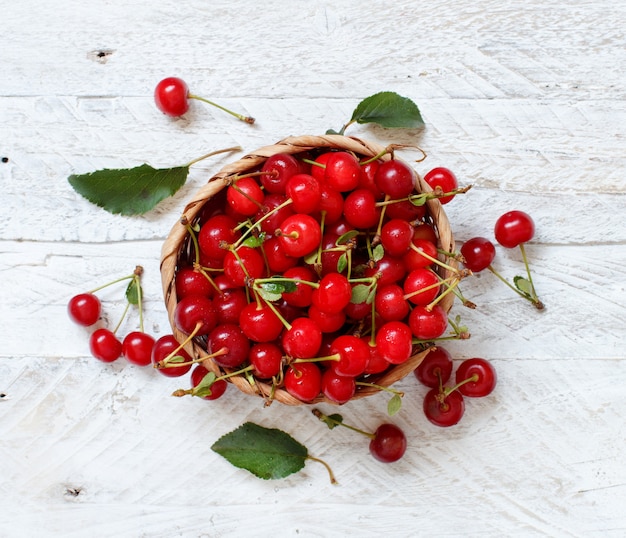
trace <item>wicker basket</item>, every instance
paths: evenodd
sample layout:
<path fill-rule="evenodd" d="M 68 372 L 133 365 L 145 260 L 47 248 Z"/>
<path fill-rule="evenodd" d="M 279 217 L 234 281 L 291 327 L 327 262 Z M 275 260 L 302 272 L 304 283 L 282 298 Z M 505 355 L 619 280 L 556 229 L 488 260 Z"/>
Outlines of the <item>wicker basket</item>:
<path fill-rule="evenodd" d="M 183 216 L 189 223 L 195 223 L 200 218 L 203 207 L 227 185 L 227 179 L 233 176 L 258 170 L 268 157 L 280 153 L 296 155 L 309 155 L 318 150 L 344 150 L 352 152 L 359 157 L 369 158 L 379 154 L 384 150 L 383 146 L 356 138 L 336 135 L 287 137 L 274 145 L 263 147 L 226 166 L 211 178 L 203 187 L 199 189 L 184 209 Z M 175 286 L 175 275 L 181 256 L 188 256 L 191 242 L 187 228 L 181 223 L 182 217 L 173 227 L 162 248 L 161 259 L 161 273 L 164 298 L 174 336 L 181 342 L 188 336 L 176 329 L 173 317 L 177 301 Z M 288 405 L 301 405 L 305 403 L 295 398 L 282 388 L 273 389 L 270 385 L 257 380 L 253 386 L 244 376 L 237 375 L 227 379 L 241 391 L 247 394 L 260 396 L 266 399 L 272 394 L 272 399 Z M 439 201 L 434 199 L 426 202 L 428 215 L 438 234 L 439 248 L 446 252 L 454 252 L 454 240 L 448 219 Z M 430 350 L 425 349 L 415 353 L 407 362 L 391 367 L 381 374 L 368 377 L 367 382 L 375 385 L 387 387 L 403 378 L 414 370 Z M 197 358 L 207 354 L 199 341 L 195 340 L 184 348 L 193 357 Z M 380 392 L 379 388 L 368 386 L 359 386 L 353 399 L 359 399 Z M 227 373 L 210 359 L 206 359 L 202 364 L 218 376 Z M 449 293 L 439 303 L 447 312 L 451 309 L 455 294 Z M 418 174 L 418 191 L 427 192 L 431 190 Z M 451 276 L 439 266 L 440 276 L 444 278 Z M 332 402 L 321 396 L 312 403 Z M 446 260 L 450 265 L 454 266 L 454 260 Z M 381 159 L 390 159 L 388 154 Z"/>

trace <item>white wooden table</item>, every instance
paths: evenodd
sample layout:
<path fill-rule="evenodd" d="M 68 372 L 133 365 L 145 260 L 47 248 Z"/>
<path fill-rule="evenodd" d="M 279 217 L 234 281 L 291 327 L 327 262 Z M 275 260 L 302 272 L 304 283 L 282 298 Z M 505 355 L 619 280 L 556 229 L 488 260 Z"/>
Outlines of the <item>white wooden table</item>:
<path fill-rule="evenodd" d="M 22 0 L 3 4 L 0 43 L 0 173 L 0 328 L 0 505 L 0 537 L 391 536 L 626 536 L 626 354 L 625 349 L 626 171 L 626 8 L 615 0 L 432 2 L 313 2 L 277 0 L 263 6 L 245 0 L 104 2 Z M 365 441 L 346 429 L 328 431 L 306 408 L 268 407 L 233 390 L 214 403 L 168 395 L 183 382 L 123 362 L 105 365 L 88 356 L 87 331 L 68 322 L 66 302 L 73 295 L 144 266 L 147 328 L 157 337 L 170 331 L 162 299 L 158 261 L 161 245 L 191 194 L 214 172 L 240 155 L 222 155 L 194 168 L 184 189 L 143 217 L 112 216 L 79 197 L 66 182 L 69 174 L 149 163 L 156 167 L 182 164 L 209 151 L 238 144 L 247 152 L 292 134 L 320 134 L 347 121 L 359 100 L 381 90 L 393 90 L 416 101 L 428 125 L 424 132 L 392 132 L 370 126 L 350 126 L 349 134 L 385 143 L 418 143 L 429 155 L 420 172 L 439 165 L 451 167 L 472 190 L 446 207 L 459 243 L 475 235 L 490 235 L 497 216 L 510 209 L 523 209 L 534 217 L 538 233 L 528 248 L 539 293 L 548 307 L 540 314 L 487 274 L 473 279 L 463 291 L 480 306 L 473 311 L 454 306 L 472 332 L 471 340 L 448 345 L 457 360 L 478 355 L 492 360 L 499 373 L 499 385 L 491 397 L 469 402 L 462 422 L 449 430 L 431 426 L 420 411 L 424 390 L 411 375 L 397 385 L 406 392 L 402 411 L 392 419 L 407 431 L 410 447 L 402 461 L 386 466 L 370 458 Z M 262 481 L 232 466 L 208 448 L 218 437 L 247 421 L 284 429 L 332 466 L 340 484 L 331 486 L 323 466 L 312 463 L 283 481 Z M 195 92 L 258 118 L 252 127 L 197 102 L 182 120 L 170 120 L 156 110 L 151 96 L 156 82 L 168 75 L 182 76 Z M 379 395 L 340 408 L 346 421 L 370 429 L 385 419 L 386 396 Z M 499 249 L 496 264 L 508 277 L 519 272 L 520 255 Z M 113 289 L 103 296 L 108 317 L 116 320 L 124 303 Z M 134 329 L 134 317 L 121 331 Z"/>

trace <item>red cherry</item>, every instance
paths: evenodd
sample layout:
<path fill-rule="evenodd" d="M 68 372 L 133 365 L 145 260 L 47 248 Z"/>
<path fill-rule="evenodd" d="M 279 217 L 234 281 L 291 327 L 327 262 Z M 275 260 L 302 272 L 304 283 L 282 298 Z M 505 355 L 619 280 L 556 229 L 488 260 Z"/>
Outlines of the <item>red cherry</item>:
<path fill-rule="evenodd" d="M 351 299 L 352 293 L 352 286 L 346 277 L 342 274 L 334 272 L 323 276 L 318 285 L 318 288 L 313 291 L 312 298 L 312 304 L 316 306 L 321 311 L 329 313 L 336 313 L 341 311 L 347 306 Z"/>
<path fill-rule="evenodd" d="M 316 356 L 320 348 L 322 340 L 322 333 L 320 329 L 314 321 L 307 317 L 301 317 L 293 320 L 289 329 L 283 332 L 282 337 L 282 347 L 287 355 L 294 358 L 312 358 Z"/>
<path fill-rule="evenodd" d="M 458 390 L 465 396 L 472 397 L 483 397 L 491 393 L 495 389 L 497 378 L 496 371 L 490 362 L 481 358 L 471 358 L 463 361 L 456 370 L 456 382 L 458 386 Z"/>
<path fill-rule="evenodd" d="M 496 253 L 495 247 L 491 241 L 483 237 L 474 237 L 465 242 L 461 247 L 460 251 L 464 259 L 464 265 L 473 272 L 477 273 L 489 267 L 495 257 Z"/>
<path fill-rule="evenodd" d="M 234 218 L 224 214 L 220 214 L 212 217 L 203 224 L 198 235 L 198 241 L 200 249 L 207 257 L 217 260 L 223 260 L 228 251 L 224 247 L 235 243 L 240 236 L 240 232 L 236 230 L 237 222 Z"/>
<path fill-rule="evenodd" d="M 189 354 L 183 349 L 178 349 L 180 345 L 173 335 L 169 334 L 158 338 L 153 347 L 151 359 L 153 367 L 166 358 L 177 349 L 176 356 L 182 359 L 180 362 L 188 362 L 192 360 Z M 165 368 L 156 368 L 159 372 L 167 377 L 179 377 L 187 373 L 191 368 L 191 364 L 187 364 L 180 366 L 172 366 Z M 176 364 L 172 362 L 171 364 Z"/>
<path fill-rule="evenodd" d="M 456 190 L 458 187 L 458 182 L 456 177 L 452 171 L 444 167 L 438 167 L 429 171 L 424 177 L 424 181 L 435 191 L 439 190 L 443 193 L 449 193 Z M 439 200 L 442 204 L 447 204 L 454 198 L 454 194 L 451 195 L 440 197 Z"/>
<path fill-rule="evenodd" d="M 369 448 L 370 452 L 375 459 L 384 463 L 390 463 L 399 460 L 405 453 L 407 446 L 407 440 L 405 434 L 398 426 L 388 423 L 384 423 L 378 427 L 374 434 L 374 438 L 370 441 Z"/>
<path fill-rule="evenodd" d="M 264 192 L 254 177 L 242 177 L 227 188 L 226 197 L 228 203 L 233 210 L 240 215 L 248 217 L 255 215 L 263 205 L 264 197 Z"/>
<path fill-rule="evenodd" d="M 217 314 L 210 299 L 206 296 L 190 295 L 179 300 L 174 310 L 174 321 L 177 328 L 181 331 L 187 334 L 204 335 L 208 334 L 217 324 Z"/>
<path fill-rule="evenodd" d="M 448 321 L 446 312 L 438 303 L 430 310 L 425 306 L 416 306 L 409 315 L 408 322 L 413 334 L 418 340 L 427 341 L 435 340 L 443 335 L 447 327 Z"/>
<path fill-rule="evenodd" d="M 203 295 L 210 298 L 215 294 L 216 290 L 214 286 L 206 275 L 199 271 L 191 267 L 183 267 L 177 270 L 175 277 L 175 283 L 176 295 L 178 299 L 182 298 L 189 295 Z"/>
<path fill-rule="evenodd" d="M 414 191 L 415 185 L 415 173 L 412 168 L 402 161 L 396 159 L 392 159 L 381 163 L 375 175 L 375 182 L 380 191 L 392 199 L 396 200 L 407 197 Z"/>
<path fill-rule="evenodd" d="M 67 307 L 68 314 L 71 320 L 77 324 L 83 326 L 90 326 L 96 323 L 99 319 L 101 311 L 101 303 L 98 297 L 92 293 L 81 293 L 71 298 Z"/>
<path fill-rule="evenodd" d="M 361 188 L 351 191 L 346 197 L 344 203 L 344 215 L 347 222 L 354 227 L 362 230 L 371 228 L 377 225 L 380 219 L 381 209 L 375 205 L 377 201 L 374 194 L 368 189 Z"/>
<path fill-rule="evenodd" d="M 324 333 L 333 333 L 339 331 L 344 325 L 346 321 L 346 315 L 343 310 L 336 312 L 329 313 L 321 310 L 313 304 L 311 304 L 307 311 L 308 316 L 319 328 Z"/>
<path fill-rule="evenodd" d="M 283 324 L 281 320 L 271 308 L 266 303 L 260 304 L 253 302 L 246 305 L 242 310 L 239 319 L 239 324 L 245 335 L 251 340 L 258 342 L 270 342 L 278 338 L 283 329 Z"/>
<path fill-rule="evenodd" d="M 521 244 L 529 241 L 533 238 L 535 231 L 534 221 L 527 213 L 518 210 L 514 210 L 506 213 L 499 217 L 496 222 L 494 230 L 497 242 L 506 248 L 514 248 Z"/>
<path fill-rule="evenodd" d="M 212 361 L 225 368 L 238 368 L 248 357 L 250 346 L 250 341 L 238 325 L 232 324 L 222 324 L 213 329 L 209 334 L 207 338 L 207 349 L 210 354 L 215 354 L 224 351 L 224 353 L 214 356 Z"/>
<path fill-rule="evenodd" d="M 407 220 L 401 219 L 391 219 L 384 224 L 381 230 L 381 243 L 386 253 L 392 256 L 401 256 L 407 253 L 410 247 L 414 232 L 414 227 Z"/>
<path fill-rule="evenodd" d="M 343 151 L 331 152 L 325 163 L 325 170 L 324 179 L 332 188 L 340 192 L 345 192 L 353 190 L 358 186 L 361 172 L 360 165 L 358 161 L 353 154 Z"/>
<path fill-rule="evenodd" d="M 212 303 L 217 317 L 217 323 L 238 323 L 243 309 L 248 303 L 246 292 L 241 288 L 232 288 L 226 290 L 215 296 Z"/>
<path fill-rule="evenodd" d="M 397 284 L 389 284 L 379 288 L 375 297 L 375 309 L 385 321 L 400 321 L 406 318 L 410 310 L 408 301 L 404 298 L 404 289 Z M 368 307 L 371 311 L 369 304 Z"/>
<path fill-rule="evenodd" d="M 286 270 L 283 274 L 284 277 L 295 281 L 295 291 L 287 292 L 283 292 L 282 297 L 290 305 L 304 308 L 311 305 L 314 288 L 306 283 L 297 282 L 299 281 L 310 282 L 315 282 L 318 280 L 315 272 L 307 266 L 297 266 Z"/>
<path fill-rule="evenodd" d="M 290 154 L 282 153 L 278 153 L 267 158 L 262 167 L 262 174 L 260 177 L 260 181 L 266 192 L 271 193 L 284 194 L 287 182 L 292 176 L 301 172 L 301 166 L 298 160 Z"/>
<path fill-rule="evenodd" d="M 303 214 L 294 214 L 284 220 L 280 227 L 280 232 L 279 236 L 286 253 L 291 256 L 298 258 L 305 256 L 317 248 L 320 242 L 322 233 L 319 222 L 309 215 Z"/>
<path fill-rule="evenodd" d="M 444 392 L 441 392 L 439 388 L 433 388 L 426 394 L 423 405 L 423 410 L 427 419 L 432 423 L 441 427 L 448 427 L 457 424 L 463 416 L 465 409 L 465 405 L 463 395 L 455 389 L 446 395 L 444 386 Z"/>
<path fill-rule="evenodd" d="M 211 394 L 201 397 L 206 400 L 215 400 L 219 398 L 224 394 L 228 387 L 228 382 L 223 379 L 217 379 L 211 384 L 210 388 Z M 191 383 L 193 387 L 198 386 L 204 378 L 210 371 L 201 364 L 199 364 L 192 370 L 191 377 Z"/>
<path fill-rule="evenodd" d="M 428 305 L 436 298 L 439 293 L 440 288 L 439 279 L 435 273 L 429 269 L 423 268 L 419 268 L 411 271 L 405 278 L 403 287 L 405 296 L 412 304 L 424 306 Z"/>
<path fill-rule="evenodd" d="M 370 358 L 370 351 L 368 345 L 359 337 L 351 335 L 340 335 L 332 343 L 330 347 L 330 355 L 339 355 L 339 361 L 332 361 L 331 368 L 339 375 L 351 377 L 356 377 L 364 373 Z"/>
<path fill-rule="evenodd" d="M 286 194 L 292 201 L 295 214 L 296 213 L 310 214 L 318 209 L 321 201 L 322 191 L 319 181 L 311 175 L 301 173 L 293 176 L 287 181 L 286 190 Z"/>
<path fill-rule="evenodd" d="M 436 347 L 430 351 L 416 368 L 414 372 L 415 377 L 424 385 L 431 388 L 436 388 L 441 387 L 447 382 L 451 375 L 453 368 L 453 362 L 449 354 L 444 348 Z"/>
<path fill-rule="evenodd" d="M 273 343 L 259 343 L 253 345 L 250 350 L 249 357 L 249 361 L 254 369 L 254 375 L 261 379 L 268 379 L 279 375 L 282 365 L 282 352 L 279 346 Z"/>
<path fill-rule="evenodd" d="M 356 391 L 356 382 L 354 377 L 340 375 L 336 371 L 329 369 L 322 374 L 321 389 L 322 393 L 330 400 L 338 404 L 343 404 L 351 400 Z"/>
<path fill-rule="evenodd" d="M 397 321 L 389 321 L 377 330 L 376 335 L 376 345 L 380 354 L 391 364 L 401 364 L 405 362 L 410 358 L 412 351 L 412 336 L 410 328 L 404 323 Z"/>
<path fill-rule="evenodd" d="M 144 332 L 134 331 L 124 337 L 122 344 L 122 353 L 127 360 L 131 363 L 140 366 L 148 366 L 151 362 L 152 349 L 153 349 L 156 340 L 150 335 Z"/>
<path fill-rule="evenodd" d="M 154 92 L 154 97 L 157 108 L 162 112 L 168 116 L 177 117 L 181 116 L 187 112 L 189 108 L 188 96 L 189 92 L 188 87 L 185 81 L 176 77 L 169 77 L 160 81 L 157 85 Z"/>
<path fill-rule="evenodd" d="M 118 359 L 122 354 L 122 344 L 113 332 L 105 328 L 99 328 L 90 335 L 89 344 L 91 353 L 95 358 L 104 362 L 112 362 Z"/>
<path fill-rule="evenodd" d="M 309 362 L 302 363 L 293 364 L 285 371 L 284 381 L 284 385 L 287 392 L 299 400 L 305 402 L 310 402 L 321 394 L 322 376 L 320 369 L 315 363 Z"/>
<path fill-rule="evenodd" d="M 265 271 L 265 263 L 262 255 L 258 249 L 245 246 L 241 246 L 235 251 L 228 251 L 224 259 L 224 273 L 233 284 L 238 287 L 244 287 L 249 279 L 253 279 L 262 277 Z"/>

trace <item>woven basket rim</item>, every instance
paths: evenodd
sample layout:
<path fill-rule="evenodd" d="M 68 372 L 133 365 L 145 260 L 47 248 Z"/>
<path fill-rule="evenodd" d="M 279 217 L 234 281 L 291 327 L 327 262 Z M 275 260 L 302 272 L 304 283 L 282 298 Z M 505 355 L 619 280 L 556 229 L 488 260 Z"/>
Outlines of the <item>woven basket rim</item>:
<path fill-rule="evenodd" d="M 321 149 L 333 149 L 350 151 L 360 156 L 371 157 L 383 153 L 386 146 L 356 137 L 340 135 L 303 135 L 286 137 L 274 144 L 261 147 L 224 166 L 197 190 L 185 207 L 180 218 L 172 227 L 161 249 L 160 265 L 163 295 L 173 336 L 181 343 L 188 337 L 177 328 L 174 319 L 174 312 L 177 302 L 174 280 L 181 252 L 189 234 L 185 223 L 194 223 L 206 203 L 228 185 L 228 178 L 260 167 L 268 157 L 280 153 L 298 154 Z M 288 405 L 316 404 L 322 402 L 335 404 L 322 395 L 311 402 L 304 402 L 297 399 L 282 388 L 275 389 L 258 379 L 253 387 L 244 376 L 233 376 L 227 380 L 244 393 L 263 397 L 267 402 L 276 401 Z M 431 199 L 426 202 L 427 210 L 436 228 L 441 251 L 454 252 L 454 240 L 447 216 L 439 200 Z M 415 353 L 407 362 L 392 367 L 381 375 L 372 377 L 375 385 L 387 387 L 405 377 L 415 369 L 434 346 Z M 197 342 L 191 341 L 183 347 L 195 359 L 207 353 Z M 377 387 L 359 386 L 353 400 L 376 394 L 382 390 Z M 219 376 L 228 370 L 221 369 L 210 358 L 200 363 Z M 448 312 L 454 303 L 454 294 L 448 294 L 439 304 Z M 416 171 L 419 190 L 428 193 L 432 189 Z M 387 152 L 381 160 L 387 160 L 392 157 Z M 449 264 L 454 265 L 453 259 Z"/>

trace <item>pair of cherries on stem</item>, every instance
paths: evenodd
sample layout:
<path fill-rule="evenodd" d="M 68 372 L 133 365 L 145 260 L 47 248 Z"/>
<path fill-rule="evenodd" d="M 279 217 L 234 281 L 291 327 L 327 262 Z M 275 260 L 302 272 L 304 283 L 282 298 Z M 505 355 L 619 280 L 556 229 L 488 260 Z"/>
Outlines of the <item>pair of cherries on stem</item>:
<path fill-rule="evenodd" d="M 453 362 L 449 353 L 443 347 L 436 347 L 430 351 L 414 371 L 415 377 L 424 385 L 430 388 L 424 399 L 423 406 L 424 413 L 428 420 L 435 425 L 442 427 L 448 427 L 457 424 L 461 419 L 465 411 L 464 397 L 471 397 L 475 398 L 488 396 L 494 389 L 497 381 L 496 371 L 490 362 L 482 358 L 470 358 L 462 361 L 455 373 L 456 384 L 452 386 L 445 385 L 452 376 Z"/>
<path fill-rule="evenodd" d="M 535 289 L 526 252 L 524 245 L 534 237 L 535 227 L 533 219 L 525 212 L 518 210 L 512 210 L 500 216 L 495 223 L 494 232 L 496 240 L 501 246 L 510 249 L 519 247 L 523 260 L 526 272 L 526 278 L 519 276 L 514 279 L 513 285 L 499 273 L 492 265 L 496 252 L 495 246 L 489 239 L 482 237 L 474 237 L 465 242 L 460 249 L 465 267 L 475 273 L 488 269 L 498 278 L 516 293 L 533 304 L 539 310 L 544 310 L 544 304 L 539 298 Z"/>

